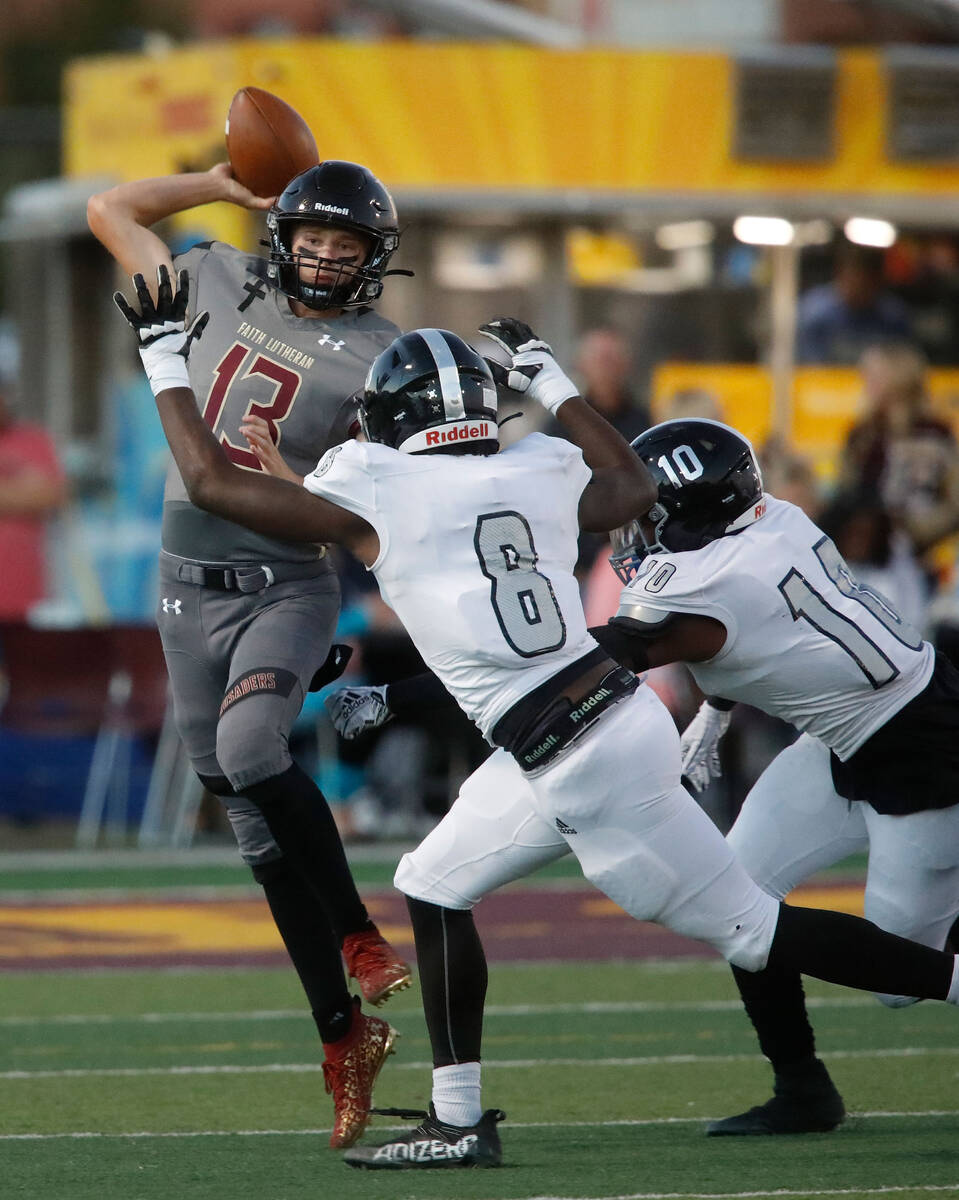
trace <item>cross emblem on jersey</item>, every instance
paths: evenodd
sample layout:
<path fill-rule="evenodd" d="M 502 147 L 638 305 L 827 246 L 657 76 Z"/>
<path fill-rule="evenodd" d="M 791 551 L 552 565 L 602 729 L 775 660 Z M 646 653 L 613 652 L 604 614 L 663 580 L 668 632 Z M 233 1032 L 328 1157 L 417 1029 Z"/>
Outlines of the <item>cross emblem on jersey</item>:
<path fill-rule="evenodd" d="M 331 346 L 334 351 L 338 351 L 345 345 L 345 341 L 333 339 L 330 334 L 326 333 L 318 340 L 318 346 Z"/>
<path fill-rule="evenodd" d="M 243 286 L 248 295 L 237 307 L 237 311 L 242 312 L 251 305 L 254 299 L 263 299 L 267 296 L 266 287 L 263 281 L 258 279 L 248 280 Z"/>
<path fill-rule="evenodd" d="M 162 608 L 164 613 L 172 612 L 176 615 L 180 615 L 182 608 L 182 601 L 178 598 L 171 601 L 165 597 L 162 600 Z"/>

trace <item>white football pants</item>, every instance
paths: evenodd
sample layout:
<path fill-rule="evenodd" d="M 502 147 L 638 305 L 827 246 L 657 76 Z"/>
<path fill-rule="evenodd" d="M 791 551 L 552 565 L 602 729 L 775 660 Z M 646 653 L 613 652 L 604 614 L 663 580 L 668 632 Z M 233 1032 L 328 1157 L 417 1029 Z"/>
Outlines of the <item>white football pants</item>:
<path fill-rule="evenodd" d="M 959 805 L 900 816 L 882 815 L 865 803 L 847 801 L 834 790 L 827 746 L 805 733 L 771 762 L 749 793 L 728 838 L 737 856 L 759 886 L 780 900 L 811 875 L 858 851 L 868 850 L 868 868 L 863 915 L 883 929 L 937 949 L 943 949 L 950 928 L 959 911 Z M 890 1007 L 912 1002 L 913 998 L 878 995 Z"/>
<path fill-rule="evenodd" d="M 644 686 L 600 717 L 592 729 L 555 762 L 532 776 L 525 775 L 510 754 L 498 749 L 467 779 L 449 813 L 416 849 L 401 859 L 393 882 L 406 895 L 448 908 L 469 909 L 495 888 L 526 875 L 572 850 L 589 880 L 636 919 L 654 921 L 678 933 L 710 943 L 731 962 L 751 971 L 764 967 L 778 920 L 778 902 L 757 887 L 714 825 L 679 783 L 681 766 L 678 735 L 668 710 L 648 687 Z"/>

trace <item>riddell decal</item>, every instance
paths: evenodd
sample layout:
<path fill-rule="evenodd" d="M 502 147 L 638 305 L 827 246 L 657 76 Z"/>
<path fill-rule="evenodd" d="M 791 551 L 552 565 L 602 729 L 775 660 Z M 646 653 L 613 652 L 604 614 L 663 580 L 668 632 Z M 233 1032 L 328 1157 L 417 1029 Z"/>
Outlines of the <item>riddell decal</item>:
<path fill-rule="evenodd" d="M 765 496 L 760 503 L 755 506 L 754 517 L 757 519 L 765 514 L 767 505 Z"/>
<path fill-rule="evenodd" d="M 473 425 L 460 424 L 444 430 L 427 430 L 425 437 L 426 445 L 430 447 L 452 442 L 487 439 L 493 436 L 490 432 L 490 422 L 483 421 Z"/>

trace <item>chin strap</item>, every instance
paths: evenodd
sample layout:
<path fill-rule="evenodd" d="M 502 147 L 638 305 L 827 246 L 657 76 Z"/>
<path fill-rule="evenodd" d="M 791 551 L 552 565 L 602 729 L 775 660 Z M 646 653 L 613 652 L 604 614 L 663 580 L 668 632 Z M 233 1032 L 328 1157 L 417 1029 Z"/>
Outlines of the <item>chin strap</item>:
<path fill-rule="evenodd" d="M 500 428 L 507 423 L 512 420 L 525 415 L 524 411 L 521 409 L 504 417 L 497 422 L 499 428 Z"/>

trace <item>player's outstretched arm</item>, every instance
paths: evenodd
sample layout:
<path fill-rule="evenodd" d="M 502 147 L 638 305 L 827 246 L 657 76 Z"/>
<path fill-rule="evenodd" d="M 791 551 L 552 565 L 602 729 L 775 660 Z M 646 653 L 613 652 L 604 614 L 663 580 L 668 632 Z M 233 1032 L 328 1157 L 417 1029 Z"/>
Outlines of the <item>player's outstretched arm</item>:
<path fill-rule="evenodd" d="M 579 524 L 582 529 L 593 532 L 604 532 L 648 512 L 657 499 L 657 488 L 646 467 L 621 435 L 594 409 L 581 398 L 575 396 L 557 411 L 557 417 L 572 441 L 582 449 L 585 461 L 592 469 L 592 478 L 583 493 L 579 507 Z"/>
<path fill-rule="evenodd" d="M 528 325 L 514 318 L 496 318 L 480 327 L 480 332 L 501 347 L 511 358 L 508 366 L 487 357 L 488 363 L 497 383 L 535 399 L 563 425 L 570 440 L 582 450 L 584 459 L 593 472 L 592 480 L 583 493 L 579 508 L 580 527 L 592 531 L 607 531 L 647 511 L 656 500 L 656 487 L 644 465 L 617 431 L 578 395 L 578 388 L 563 372 L 546 342 L 538 338 Z"/>
<path fill-rule="evenodd" d="M 261 473 L 243 471 L 230 462 L 212 431 L 201 418 L 186 368 L 192 342 L 201 336 L 209 314 L 199 314 L 188 324 L 189 281 L 186 271 L 180 271 L 174 293 L 167 268 L 161 265 L 157 273 L 157 298 L 155 303 L 142 276 L 134 276 L 138 308 L 131 306 L 120 292 L 114 294 L 115 303 L 137 335 L 140 353 L 156 401 L 164 431 L 191 501 L 197 506 L 264 534 L 293 542 L 339 542 L 368 564 L 378 555 L 378 537 L 370 525 L 361 518 L 289 482 Z"/>
<path fill-rule="evenodd" d="M 152 290 L 157 268 L 162 264 L 172 270 L 172 259 L 168 247 L 150 227 L 175 213 L 208 203 L 223 201 L 252 209 L 267 209 L 273 199 L 257 197 L 234 178 L 229 163 L 219 163 L 208 171 L 159 177 L 127 182 L 91 197 L 86 208 L 89 228 L 128 275 L 142 274 Z"/>

